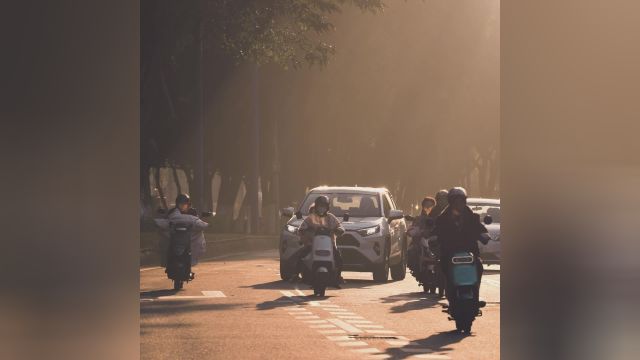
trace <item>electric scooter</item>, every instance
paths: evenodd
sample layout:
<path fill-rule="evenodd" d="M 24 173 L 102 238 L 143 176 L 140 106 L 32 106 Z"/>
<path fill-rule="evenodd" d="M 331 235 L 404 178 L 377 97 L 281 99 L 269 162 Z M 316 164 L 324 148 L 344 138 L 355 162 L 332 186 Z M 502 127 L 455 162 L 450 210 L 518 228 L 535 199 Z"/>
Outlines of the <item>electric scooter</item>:
<path fill-rule="evenodd" d="M 337 271 L 333 253 L 334 249 L 333 242 L 330 231 L 326 229 L 319 229 L 314 236 L 312 242 L 312 249 L 310 253 L 302 259 L 304 266 L 304 271 L 303 278 L 314 288 L 314 296 L 320 296 L 324 298 L 326 287 L 332 284 L 336 281 Z"/>

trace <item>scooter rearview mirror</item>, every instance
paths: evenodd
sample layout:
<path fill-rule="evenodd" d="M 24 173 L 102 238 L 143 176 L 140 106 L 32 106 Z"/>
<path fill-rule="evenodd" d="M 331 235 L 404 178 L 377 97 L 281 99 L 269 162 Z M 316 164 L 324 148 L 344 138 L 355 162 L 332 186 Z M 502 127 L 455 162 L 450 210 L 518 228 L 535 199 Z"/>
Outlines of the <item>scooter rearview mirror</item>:
<path fill-rule="evenodd" d="M 344 222 L 348 222 L 350 217 L 348 212 L 345 212 L 343 215 L 343 220 Z"/>
<path fill-rule="evenodd" d="M 295 215 L 298 220 L 301 219 L 302 219 L 302 213 L 299 211 L 298 210 L 295 214 Z"/>
<path fill-rule="evenodd" d="M 493 223 L 493 219 L 492 219 L 491 215 L 486 215 L 483 220 L 484 224 L 489 225 Z"/>

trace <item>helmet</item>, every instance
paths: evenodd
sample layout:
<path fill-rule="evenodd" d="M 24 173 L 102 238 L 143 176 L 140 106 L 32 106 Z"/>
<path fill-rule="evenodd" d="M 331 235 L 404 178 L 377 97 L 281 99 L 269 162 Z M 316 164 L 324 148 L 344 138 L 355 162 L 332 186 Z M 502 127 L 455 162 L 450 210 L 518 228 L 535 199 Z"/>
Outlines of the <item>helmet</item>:
<path fill-rule="evenodd" d="M 434 198 L 426 196 L 422 201 L 421 204 L 423 207 L 428 204 L 430 203 L 434 204 L 431 206 L 435 205 L 436 201 Z"/>
<path fill-rule="evenodd" d="M 461 197 L 466 200 L 467 196 L 467 194 L 466 190 L 462 187 L 454 187 L 448 191 L 448 201 L 451 203 L 454 198 L 458 198 Z"/>
<path fill-rule="evenodd" d="M 446 199 L 448 195 L 448 191 L 445 189 L 441 189 L 443 190 L 438 191 L 435 196 L 436 201 L 440 202 L 438 201 L 446 200 Z"/>
<path fill-rule="evenodd" d="M 327 196 L 321 195 L 315 199 L 314 204 L 315 211 L 320 215 L 325 215 L 329 208 L 329 199 Z"/>
<path fill-rule="evenodd" d="M 183 204 L 190 204 L 190 199 L 189 195 L 185 194 L 179 194 L 176 198 L 175 202 L 176 206 Z"/>

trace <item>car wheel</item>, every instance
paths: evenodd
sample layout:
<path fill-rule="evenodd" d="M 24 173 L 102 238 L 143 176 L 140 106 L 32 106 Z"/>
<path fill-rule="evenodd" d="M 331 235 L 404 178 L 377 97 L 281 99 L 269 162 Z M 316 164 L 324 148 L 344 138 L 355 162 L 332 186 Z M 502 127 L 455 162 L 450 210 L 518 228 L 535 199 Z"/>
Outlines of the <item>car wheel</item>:
<path fill-rule="evenodd" d="M 390 267 L 391 272 L 391 276 L 394 281 L 399 281 L 404 279 L 406 275 L 407 263 L 407 252 L 406 241 L 403 241 L 402 249 L 401 254 L 401 260 L 399 264 Z"/>
<path fill-rule="evenodd" d="M 376 282 L 383 283 L 388 281 L 390 267 L 389 264 L 390 249 L 388 243 L 385 247 L 385 256 L 382 264 L 378 266 L 378 268 L 373 271 L 373 280 Z"/>

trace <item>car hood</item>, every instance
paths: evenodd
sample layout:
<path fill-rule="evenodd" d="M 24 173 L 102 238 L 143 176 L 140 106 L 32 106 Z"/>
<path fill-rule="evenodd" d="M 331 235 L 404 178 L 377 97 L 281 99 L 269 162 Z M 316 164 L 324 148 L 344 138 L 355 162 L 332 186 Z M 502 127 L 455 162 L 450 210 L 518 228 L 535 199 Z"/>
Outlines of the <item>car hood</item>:
<path fill-rule="evenodd" d="M 356 230 L 375 226 L 381 224 L 382 218 L 380 217 L 373 217 L 359 218 L 351 217 L 348 222 L 344 222 L 340 219 L 342 226 L 347 230 Z M 293 226 L 299 227 L 305 219 L 298 219 L 294 218 L 287 223 Z"/>

